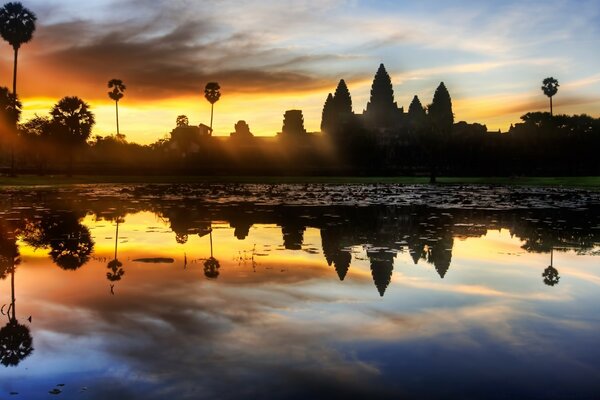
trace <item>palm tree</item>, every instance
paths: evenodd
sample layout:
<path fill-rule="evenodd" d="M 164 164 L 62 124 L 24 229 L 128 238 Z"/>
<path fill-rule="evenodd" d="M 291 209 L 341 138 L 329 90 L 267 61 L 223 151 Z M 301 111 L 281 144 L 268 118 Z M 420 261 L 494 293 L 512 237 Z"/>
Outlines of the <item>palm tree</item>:
<path fill-rule="evenodd" d="M 68 153 L 68 173 L 70 176 L 72 166 L 73 152 L 76 146 L 84 144 L 91 134 L 91 129 L 95 122 L 94 115 L 89 109 L 89 105 L 81 99 L 77 97 L 64 97 L 55 105 L 51 111 L 52 121 L 52 137 L 60 144 L 66 146 Z"/>
<path fill-rule="evenodd" d="M 557 79 L 556 81 L 556 79 L 552 77 L 547 78 L 543 80 L 543 85 L 541 89 L 546 96 L 549 97 L 550 101 L 550 110 L 552 116 L 553 114 L 553 107 L 552 98 L 558 91 L 559 84 Z"/>
<path fill-rule="evenodd" d="M 119 100 L 123 98 L 124 96 L 123 92 L 125 91 L 126 87 L 123 82 L 119 79 L 111 79 L 108 83 L 108 88 L 113 90 L 107 93 L 111 99 L 115 101 L 116 109 L 116 118 L 117 132 L 117 136 L 119 136 L 119 125 L 118 108 L 118 104 Z"/>
<path fill-rule="evenodd" d="M 214 104 L 219 100 L 221 95 L 220 90 L 220 85 L 216 82 L 208 82 L 205 87 L 205 97 L 211 104 L 211 111 L 210 132 L 212 136 L 213 113 L 214 108 Z"/>
<path fill-rule="evenodd" d="M 185 127 L 189 126 L 189 120 L 187 116 L 185 115 L 179 115 L 176 119 L 176 126 L 179 127 Z"/>
<path fill-rule="evenodd" d="M 0 34 L 4 40 L 8 42 L 14 49 L 13 87 L 13 93 L 16 94 L 17 68 L 18 51 L 21 45 L 30 41 L 32 38 L 35 27 L 36 18 L 35 14 L 26 8 L 20 2 L 9 2 L 0 9 Z"/>

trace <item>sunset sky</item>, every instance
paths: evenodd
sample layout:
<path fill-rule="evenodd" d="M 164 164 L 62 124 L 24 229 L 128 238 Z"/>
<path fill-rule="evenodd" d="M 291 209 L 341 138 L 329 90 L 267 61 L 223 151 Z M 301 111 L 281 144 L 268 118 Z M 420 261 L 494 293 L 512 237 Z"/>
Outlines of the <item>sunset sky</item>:
<path fill-rule="evenodd" d="M 239 1 L 131 0 L 26 0 L 22 3 L 37 14 L 38 24 L 34 39 L 20 49 L 18 93 L 24 105 L 23 119 L 45 114 L 64 95 L 78 95 L 91 104 L 98 121 L 93 134 L 106 135 L 115 133 L 114 104 L 107 96 L 107 80 L 120 77 L 128 87 L 120 106 L 120 128 L 130 141 L 152 143 L 170 132 L 178 115 L 186 114 L 192 124 L 210 123 L 210 106 L 203 96 L 204 85 L 211 80 L 221 83 L 222 98 L 215 106 L 215 135 L 229 135 L 238 120 L 246 120 L 255 135 L 272 135 L 281 130 L 283 112 L 288 109 L 303 109 L 307 131 L 319 131 L 322 106 L 328 93 L 334 91 L 340 77 L 345 79 L 351 92 L 355 113 L 365 109 L 373 76 L 382 61 L 391 75 L 398 104 L 407 108 L 415 93 L 428 105 L 439 82 L 444 81 L 452 96 L 456 120 L 485 123 L 490 130 L 506 129 L 525 112 L 548 109 L 548 101 L 539 88 L 544 77 L 553 76 L 562 83 L 555 100 L 555 112 L 600 115 L 600 8 L 598 0 L 419 1 L 297 0 L 274 2 L 254 0 Z M 0 85 L 12 86 L 12 49 L 2 41 L 0 57 Z"/>

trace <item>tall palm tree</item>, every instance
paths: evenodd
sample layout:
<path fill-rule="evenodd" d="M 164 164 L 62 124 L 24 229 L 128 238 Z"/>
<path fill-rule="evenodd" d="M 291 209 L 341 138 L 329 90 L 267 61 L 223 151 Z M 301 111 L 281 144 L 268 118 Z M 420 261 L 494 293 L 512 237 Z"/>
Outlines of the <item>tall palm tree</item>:
<path fill-rule="evenodd" d="M 120 134 L 119 129 L 118 104 L 119 100 L 123 98 L 124 96 L 123 92 L 125 91 L 126 87 L 121 79 L 111 79 L 108 83 L 108 88 L 113 90 L 107 93 L 111 99 L 115 101 L 116 109 L 116 118 L 117 132 L 117 136 Z"/>
<path fill-rule="evenodd" d="M 13 93 L 16 94 L 17 68 L 18 51 L 21 45 L 30 41 L 35 30 L 35 23 L 37 19 L 35 14 L 18 2 L 9 2 L 0 9 L 0 34 L 4 40 L 8 42 L 13 47 L 14 53 L 13 86 Z"/>
<path fill-rule="evenodd" d="M 545 95 L 549 97 L 550 101 L 550 110 L 552 116 L 553 114 L 553 107 L 552 98 L 558 91 L 559 83 L 556 79 L 552 77 L 547 78 L 543 80 L 543 85 L 541 89 Z"/>
<path fill-rule="evenodd" d="M 210 131 L 211 136 L 212 134 L 213 116 L 214 104 L 219 100 L 221 95 L 220 90 L 220 85 L 216 82 L 208 82 L 205 87 L 205 97 L 211 104 L 211 112 Z"/>

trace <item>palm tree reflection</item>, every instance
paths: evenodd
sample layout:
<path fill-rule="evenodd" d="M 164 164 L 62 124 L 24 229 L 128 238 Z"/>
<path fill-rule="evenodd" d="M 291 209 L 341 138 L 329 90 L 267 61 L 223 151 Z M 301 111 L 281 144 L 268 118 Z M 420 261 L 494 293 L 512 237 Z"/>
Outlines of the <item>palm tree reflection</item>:
<path fill-rule="evenodd" d="M 212 225 L 209 232 L 210 242 L 210 256 L 204 263 L 204 275 L 209 279 L 216 279 L 219 275 L 220 262 L 213 256 L 213 250 L 212 229 Z"/>
<path fill-rule="evenodd" d="M 560 278 L 558 270 L 553 267 L 553 248 L 551 248 L 551 260 L 550 265 L 546 268 L 542 274 L 543 280 L 544 283 L 549 286 L 554 286 L 558 284 L 560 280 Z"/>
<path fill-rule="evenodd" d="M 15 268 L 11 268 L 11 302 L 5 314 L 4 305 L 2 308 L 2 314 L 8 316 L 8 323 L 0 329 L 0 363 L 7 367 L 12 366 L 16 366 L 33 352 L 33 348 L 32 344 L 33 340 L 28 327 L 19 323 L 16 317 L 15 286 L 14 282 Z"/>
<path fill-rule="evenodd" d="M 107 267 L 109 270 L 106 274 L 107 279 L 111 282 L 110 286 L 111 294 L 115 295 L 114 294 L 114 283 L 122 279 L 122 277 L 125 273 L 124 269 L 122 268 L 123 264 L 118 260 L 118 247 L 119 227 L 119 223 L 124 222 L 120 217 L 117 217 L 116 222 L 116 230 L 114 252 L 114 259 L 108 262 Z"/>

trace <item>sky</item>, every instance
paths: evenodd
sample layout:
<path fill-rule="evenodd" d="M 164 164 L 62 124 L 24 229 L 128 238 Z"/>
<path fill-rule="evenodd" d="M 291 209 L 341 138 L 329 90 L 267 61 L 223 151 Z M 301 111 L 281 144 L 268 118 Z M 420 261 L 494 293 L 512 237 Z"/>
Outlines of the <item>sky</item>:
<path fill-rule="evenodd" d="M 210 123 L 210 105 L 204 98 L 204 85 L 212 80 L 220 83 L 222 95 L 214 110 L 215 135 L 228 136 L 237 121 L 245 119 L 254 135 L 269 136 L 280 131 L 285 110 L 303 109 L 307 131 L 318 131 L 323 104 L 329 92 L 333 92 L 339 80 L 345 78 L 352 96 L 354 112 L 361 113 L 367 105 L 372 79 L 380 63 L 384 63 L 391 77 L 398 105 L 407 108 L 415 94 L 423 104 L 430 104 L 435 88 L 444 81 L 452 97 L 456 121 L 485 123 L 489 130 L 505 130 L 527 111 L 548 111 L 549 102 L 540 89 L 542 79 L 553 75 L 562 85 L 554 99 L 555 113 L 586 113 L 600 118 L 600 10 L 598 0 L 417 1 L 303 0 L 278 1 L 188 0 L 25 0 L 22 4 L 38 15 L 37 28 L 33 40 L 19 50 L 18 93 L 23 103 L 23 121 L 36 115 L 45 115 L 62 96 L 79 96 L 90 104 L 97 120 L 93 135 L 107 136 L 116 132 L 114 102 L 108 98 L 107 82 L 113 78 L 121 78 L 128 87 L 119 105 L 121 131 L 129 141 L 147 144 L 166 136 L 174 128 L 177 115 L 188 115 L 191 124 Z M 12 49 L 4 42 L 0 43 L 0 85 L 12 86 Z"/>

